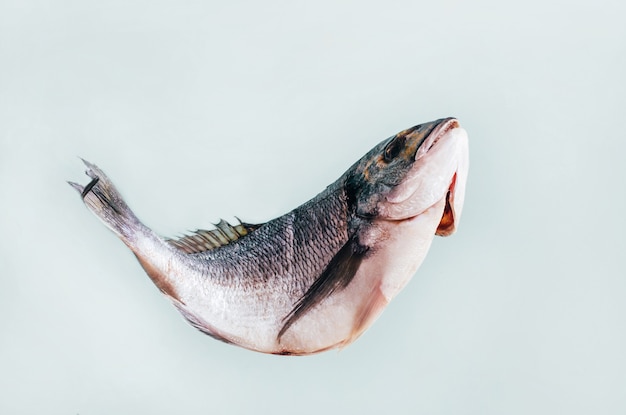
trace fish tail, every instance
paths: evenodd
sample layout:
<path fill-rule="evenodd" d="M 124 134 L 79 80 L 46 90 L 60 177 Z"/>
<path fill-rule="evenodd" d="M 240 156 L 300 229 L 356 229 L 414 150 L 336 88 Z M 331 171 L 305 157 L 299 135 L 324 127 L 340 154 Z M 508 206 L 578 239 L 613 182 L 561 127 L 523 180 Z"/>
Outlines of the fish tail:
<path fill-rule="evenodd" d="M 83 161 L 87 168 L 86 173 L 92 180 L 85 186 L 72 182 L 68 182 L 80 195 L 88 209 L 94 213 L 102 222 L 127 244 L 128 244 L 135 233 L 143 226 L 141 223 L 125 202 L 111 181 L 99 167 L 83 159 Z"/>
<path fill-rule="evenodd" d="M 174 301 L 181 302 L 175 279 L 168 274 L 174 250 L 166 242 L 147 227 L 135 216 L 111 181 L 100 168 L 89 162 L 82 160 L 87 168 L 86 173 L 92 180 L 85 186 L 72 182 L 68 182 L 80 195 L 88 209 L 92 212 L 130 248 L 148 275 L 162 292 Z"/>

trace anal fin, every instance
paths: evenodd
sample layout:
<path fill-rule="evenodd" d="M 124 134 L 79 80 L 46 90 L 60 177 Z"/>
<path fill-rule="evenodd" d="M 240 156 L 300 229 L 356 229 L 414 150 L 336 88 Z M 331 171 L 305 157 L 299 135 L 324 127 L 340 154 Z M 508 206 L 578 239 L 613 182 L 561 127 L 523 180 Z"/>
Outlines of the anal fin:
<path fill-rule="evenodd" d="M 223 342 L 229 344 L 238 344 L 214 328 L 204 320 L 195 314 L 188 310 L 184 304 L 178 300 L 172 299 L 173 304 L 178 310 L 185 319 L 195 328 L 201 332 L 215 339 Z"/>

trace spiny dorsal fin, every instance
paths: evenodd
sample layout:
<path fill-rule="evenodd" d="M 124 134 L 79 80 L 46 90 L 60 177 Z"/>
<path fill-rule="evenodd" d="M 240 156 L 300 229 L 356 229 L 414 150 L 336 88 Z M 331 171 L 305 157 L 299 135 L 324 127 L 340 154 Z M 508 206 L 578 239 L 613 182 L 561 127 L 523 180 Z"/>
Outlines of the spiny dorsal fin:
<path fill-rule="evenodd" d="M 171 245 L 179 249 L 188 254 L 204 252 L 218 248 L 222 246 L 227 245 L 243 237 L 259 228 L 263 224 L 252 224 L 241 222 L 234 226 L 222 219 L 216 224 L 216 228 L 211 230 L 205 230 L 199 229 L 178 239 L 168 239 L 167 242 Z"/>

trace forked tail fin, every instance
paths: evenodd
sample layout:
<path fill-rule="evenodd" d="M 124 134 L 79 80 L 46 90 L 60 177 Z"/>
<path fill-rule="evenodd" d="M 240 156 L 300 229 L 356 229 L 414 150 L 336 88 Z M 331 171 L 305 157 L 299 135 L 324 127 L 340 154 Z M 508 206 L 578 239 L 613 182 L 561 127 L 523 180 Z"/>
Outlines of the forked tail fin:
<path fill-rule="evenodd" d="M 78 191 L 86 206 L 91 211 L 128 246 L 137 258 L 148 275 L 162 292 L 176 301 L 181 301 L 177 291 L 177 282 L 173 276 L 168 273 L 173 260 L 177 251 L 147 227 L 143 225 L 127 205 L 113 184 L 103 171 L 93 164 L 83 160 L 87 168 L 86 173 L 92 180 L 85 186 L 72 182 L 68 182 L 74 189 Z"/>
<path fill-rule="evenodd" d="M 72 182 L 68 182 L 73 188 L 77 190 L 88 209 L 94 213 L 101 221 L 127 244 L 135 233 L 143 226 L 127 205 L 113 184 L 103 171 L 93 164 L 83 159 L 83 161 L 87 168 L 86 173 L 92 180 L 85 186 Z"/>

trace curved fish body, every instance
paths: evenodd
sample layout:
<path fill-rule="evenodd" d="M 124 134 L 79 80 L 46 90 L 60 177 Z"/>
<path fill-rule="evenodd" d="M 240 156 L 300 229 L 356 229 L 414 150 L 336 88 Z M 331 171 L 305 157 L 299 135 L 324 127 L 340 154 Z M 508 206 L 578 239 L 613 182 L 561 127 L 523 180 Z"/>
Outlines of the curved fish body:
<path fill-rule="evenodd" d="M 87 174 L 92 180 L 85 186 L 69 182 L 80 194 L 86 206 L 112 230 L 132 251 L 155 284 L 191 324 L 206 334 L 226 342 L 264 353 L 304 355 L 344 346 L 355 340 L 376 318 L 390 301 L 405 285 L 423 261 L 435 234 L 445 236 L 454 232 L 460 219 L 468 168 L 468 137 L 455 118 L 445 118 L 413 127 L 382 141 L 351 167 L 336 181 L 315 197 L 285 215 L 263 224 L 241 223 L 234 226 L 222 221 L 212 230 L 201 230 L 176 240 L 162 238 L 142 223 L 128 207 L 112 183 L 98 167 L 86 161 Z"/>

